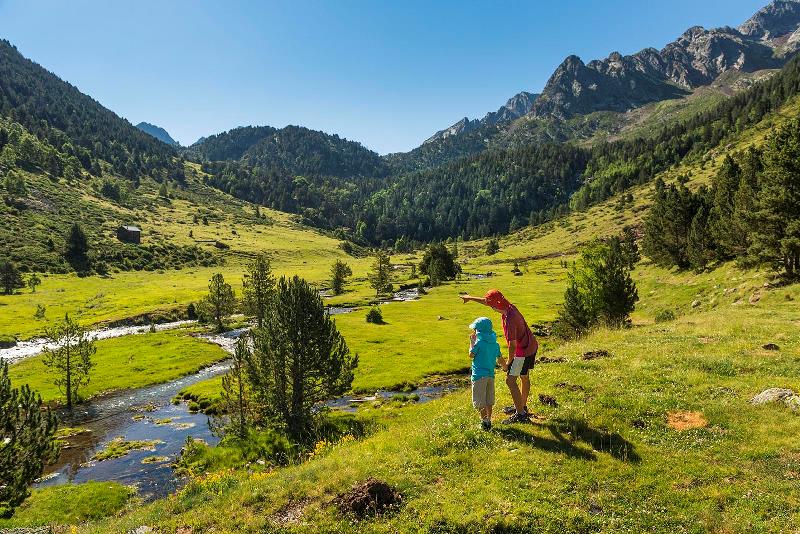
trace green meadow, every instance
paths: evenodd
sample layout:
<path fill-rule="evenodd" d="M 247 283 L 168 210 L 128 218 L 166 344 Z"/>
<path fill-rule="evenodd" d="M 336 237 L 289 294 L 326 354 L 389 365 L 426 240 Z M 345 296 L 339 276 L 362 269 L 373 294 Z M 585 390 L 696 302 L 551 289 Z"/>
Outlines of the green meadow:
<path fill-rule="evenodd" d="M 169 381 L 195 372 L 227 357 L 227 353 L 215 344 L 192 336 L 190 330 L 182 330 L 140 334 L 96 341 L 97 352 L 92 360 L 95 365 L 91 373 L 89 382 L 78 393 L 85 398 L 116 390 L 136 388 Z M 41 395 L 45 402 L 64 400 L 63 395 L 53 383 L 53 379 L 44 364 L 42 355 L 37 355 L 10 366 L 9 375 L 14 384 L 28 384 Z"/>

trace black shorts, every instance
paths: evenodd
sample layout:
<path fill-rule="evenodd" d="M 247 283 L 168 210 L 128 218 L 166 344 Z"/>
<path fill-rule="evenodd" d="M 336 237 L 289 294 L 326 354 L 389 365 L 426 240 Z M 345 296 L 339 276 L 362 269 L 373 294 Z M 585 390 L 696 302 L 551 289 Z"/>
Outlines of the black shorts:
<path fill-rule="evenodd" d="M 514 357 L 512 363 L 507 372 L 508 376 L 524 376 L 528 375 L 530 370 L 535 366 L 535 354 L 524 357 Z"/>

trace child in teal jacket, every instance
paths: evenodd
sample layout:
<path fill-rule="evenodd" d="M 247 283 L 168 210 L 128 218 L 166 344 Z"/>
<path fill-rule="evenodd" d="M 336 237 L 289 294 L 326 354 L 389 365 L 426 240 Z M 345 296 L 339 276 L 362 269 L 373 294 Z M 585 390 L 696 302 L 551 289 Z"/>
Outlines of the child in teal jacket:
<path fill-rule="evenodd" d="M 470 327 L 473 331 L 470 337 L 470 356 L 472 360 L 471 373 L 472 389 L 472 400 L 474 408 L 479 412 L 481 419 L 481 425 L 484 430 L 491 429 L 492 408 L 495 402 L 495 387 L 494 380 L 497 361 L 501 356 L 500 348 L 490 318 L 481 317 L 472 322 Z"/>

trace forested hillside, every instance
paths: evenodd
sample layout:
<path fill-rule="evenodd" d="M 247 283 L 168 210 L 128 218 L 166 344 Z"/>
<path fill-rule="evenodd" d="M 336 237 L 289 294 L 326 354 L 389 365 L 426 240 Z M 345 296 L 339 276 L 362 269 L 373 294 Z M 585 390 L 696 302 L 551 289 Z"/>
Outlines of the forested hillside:
<path fill-rule="evenodd" d="M 321 132 L 298 126 L 288 126 L 279 130 L 268 126 L 252 127 L 238 128 L 209 137 L 191 147 L 187 152 L 202 162 L 236 160 L 250 167 L 287 173 L 294 175 L 329 176 L 344 178 L 363 176 L 368 177 L 382 177 L 389 173 L 387 166 L 379 155 L 365 148 L 359 143 Z"/>
<path fill-rule="evenodd" d="M 171 173 L 179 177 L 182 167 L 176 164 L 174 150 L 138 129 L 71 85 L 20 54 L 8 41 L 0 40 L 0 116 L 9 118 L 63 153 L 68 161 L 46 153 L 44 164 L 51 173 L 61 177 L 67 167 L 72 167 L 66 172 L 73 172 L 78 163 L 80 169 L 98 177 L 103 173 L 102 162 L 107 163 L 111 172 L 133 179 L 148 174 L 166 176 Z"/>

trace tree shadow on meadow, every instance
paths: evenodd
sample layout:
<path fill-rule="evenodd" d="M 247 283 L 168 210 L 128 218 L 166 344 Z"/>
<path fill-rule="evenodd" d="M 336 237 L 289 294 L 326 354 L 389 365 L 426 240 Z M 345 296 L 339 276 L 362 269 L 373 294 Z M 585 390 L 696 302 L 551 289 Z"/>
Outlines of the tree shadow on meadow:
<path fill-rule="evenodd" d="M 617 433 L 591 428 L 585 421 L 577 420 L 562 421 L 547 423 L 533 423 L 534 425 L 548 430 L 553 438 L 538 436 L 519 427 L 510 426 L 506 427 L 498 427 L 498 433 L 507 439 L 546 451 L 564 454 L 570 457 L 588 460 L 596 460 L 596 452 L 601 452 L 609 454 L 616 459 L 624 462 L 639 463 L 641 458 L 631 443 Z M 579 441 L 589 445 L 591 450 L 578 446 Z"/>

